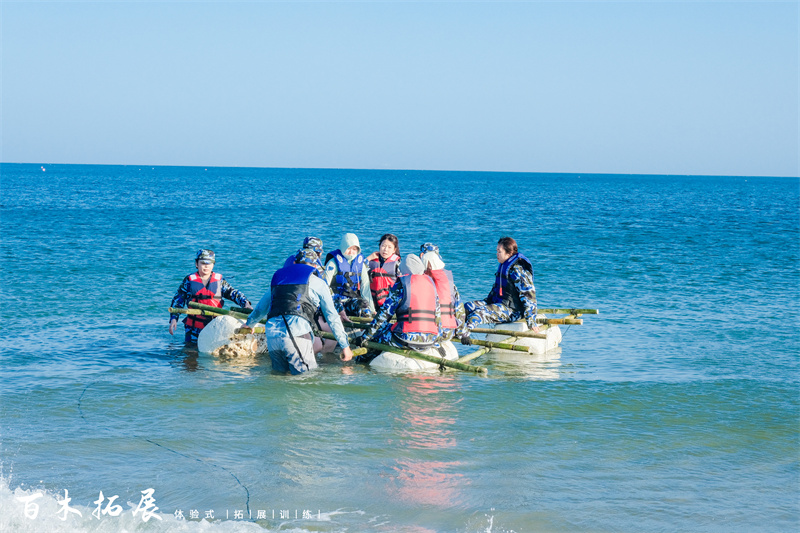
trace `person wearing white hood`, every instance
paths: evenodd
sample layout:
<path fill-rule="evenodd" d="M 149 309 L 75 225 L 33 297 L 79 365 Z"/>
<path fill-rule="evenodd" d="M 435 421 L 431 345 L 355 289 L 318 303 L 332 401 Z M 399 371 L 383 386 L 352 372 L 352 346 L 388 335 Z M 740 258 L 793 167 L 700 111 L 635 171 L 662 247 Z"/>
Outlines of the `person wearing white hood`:
<path fill-rule="evenodd" d="M 466 316 L 460 300 L 460 294 L 453 280 L 452 272 L 445 269 L 445 265 L 439 253 L 438 247 L 430 243 L 424 243 L 420 248 L 420 256 L 426 269 L 424 273 L 432 278 L 436 286 L 441 312 L 441 341 L 451 340 L 454 336 L 459 338 L 467 333 L 465 321 Z"/>
<path fill-rule="evenodd" d="M 422 350 L 432 347 L 441 335 L 440 325 L 441 315 L 439 301 L 433 280 L 425 274 L 422 261 L 418 256 L 411 254 L 403 258 L 400 268 L 401 276 L 393 286 L 373 321 L 365 331 L 362 337 L 362 344 L 368 340 L 389 345 L 416 350 Z M 369 353 L 355 358 L 359 362 L 369 362 L 379 354 Z M 388 321 L 396 314 L 397 320 L 393 325 Z"/>
<path fill-rule="evenodd" d="M 330 287 L 333 294 L 333 300 L 337 310 L 351 316 L 360 316 L 373 315 L 375 311 L 370 290 L 370 282 L 367 266 L 361 251 L 358 237 L 352 233 L 346 233 L 343 237 L 339 248 L 327 254 L 325 262 L 325 280 Z"/>

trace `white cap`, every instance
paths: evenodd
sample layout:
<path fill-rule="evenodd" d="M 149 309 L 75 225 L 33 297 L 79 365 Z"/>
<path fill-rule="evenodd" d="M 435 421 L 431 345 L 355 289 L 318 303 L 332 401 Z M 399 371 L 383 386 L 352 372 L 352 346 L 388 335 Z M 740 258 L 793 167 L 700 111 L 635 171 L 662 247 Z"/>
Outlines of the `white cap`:
<path fill-rule="evenodd" d="M 427 268 L 430 268 L 430 270 L 439 270 L 443 269 L 445 265 L 438 253 L 434 252 L 426 252 L 422 257 L 422 261 Z"/>
<path fill-rule="evenodd" d="M 404 256 L 400 266 L 400 270 L 401 274 L 405 275 L 414 274 L 423 274 L 425 269 L 421 259 L 415 254 L 409 254 Z"/>

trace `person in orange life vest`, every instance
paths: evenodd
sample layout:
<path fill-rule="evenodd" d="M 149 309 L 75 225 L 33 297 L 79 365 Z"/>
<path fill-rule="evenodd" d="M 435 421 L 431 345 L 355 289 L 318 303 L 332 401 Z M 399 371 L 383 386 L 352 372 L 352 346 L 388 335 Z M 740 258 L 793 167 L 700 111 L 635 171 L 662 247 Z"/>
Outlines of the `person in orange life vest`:
<path fill-rule="evenodd" d="M 464 308 L 461 304 L 459 292 L 453 280 L 452 272 L 444 269 L 445 265 L 438 252 L 438 248 L 428 242 L 421 246 L 421 259 L 426 268 L 425 274 L 431 277 L 434 281 L 439 299 L 441 314 L 441 341 L 451 340 L 454 336 L 459 338 L 466 332 Z"/>
<path fill-rule="evenodd" d="M 193 301 L 216 307 L 223 307 L 223 298 L 233 301 L 242 307 L 253 309 L 250 301 L 239 291 L 235 289 L 225 280 L 221 274 L 213 272 L 215 261 L 215 255 L 212 250 L 201 249 L 197 252 L 195 262 L 198 271 L 185 277 L 172 300 L 171 307 L 176 308 L 186 308 L 189 301 Z M 186 343 L 196 343 L 198 334 L 213 317 L 199 315 L 187 315 L 184 319 Z M 174 335 L 177 325 L 178 315 L 173 313 L 170 317 L 169 333 Z"/>
<path fill-rule="evenodd" d="M 538 333 L 539 329 L 536 323 L 537 303 L 532 264 L 523 254 L 519 253 L 516 241 L 510 237 L 503 237 L 497 242 L 496 257 L 499 264 L 495 277 L 495 283 L 486 299 L 464 303 L 468 331 L 482 324 L 502 323 L 525 319 L 530 330 Z M 460 338 L 463 344 L 471 344 L 468 332 Z"/>
<path fill-rule="evenodd" d="M 369 278 L 370 278 L 370 289 L 376 310 L 382 305 L 389 292 L 389 289 L 393 286 L 400 274 L 400 264 L 399 245 L 398 238 L 392 234 L 384 234 L 379 241 L 379 251 L 371 254 L 367 257 Z"/>
<path fill-rule="evenodd" d="M 439 326 L 441 319 L 439 300 L 433 280 L 425 274 L 422 260 L 417 256 L 413 254 L 404 257 L 401 263 L 401 275 L 391 289 L 378 313 L 361 338 L 361 344 L 368 340 L 389 345 L 416 350 L 421 350 L 434 346 L 441 333 Z M 355 359 L 359 362 L 369 362 L 380 353 L 372 351 Z M 397 317 L 397 322 L 393 325 L 389 321 L 393 315 Z"/>
<path fill-rule="evenodd" d="M 343 237 L 339 248 L 327 254 L 325 262 L 325 279 L 332 291 L 334 304 L 338 312 L 345 315 L 363 316 L 375 314 L 375 309 L 369 287 L 369 277 L 366 263 L 362 254 L 358 238 L 354 233 L 347 233 Z"/>

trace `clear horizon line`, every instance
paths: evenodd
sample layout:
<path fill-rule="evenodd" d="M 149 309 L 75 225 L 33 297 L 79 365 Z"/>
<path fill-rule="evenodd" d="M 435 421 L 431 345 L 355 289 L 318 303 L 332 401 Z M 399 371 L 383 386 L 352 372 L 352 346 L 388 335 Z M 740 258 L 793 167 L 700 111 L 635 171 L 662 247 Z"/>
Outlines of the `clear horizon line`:
<path fill-rule="evenodd" d="M 541 174 L 603 176 L 615 175 L 622 176 L 651 176 L 710 177 L 777 178 L 800 179 L 800 175 L 772 175 L 720 174 L 662 173 L 651 172 L 643 173 L 635 173 L 596 171 L 581 172 L 567 171 L 537 171 L 503 170 L 428 169 L 416 168 L 379 168 L 357 167 L 309 167 L 259 166 L 201 165 L 155 164 L 105 163 L 73 163 L 0 161 L 0 165 L 43 165 L 80 166 L 109 166 L 132 167 L 172 167 L 201 168 L 206 169 L 211 168 L 220 169 L 229 168 L 287 170 L 340 170 L 401 172 L 405 171 L 418 172 L 449 172 L 515 174 Z"/>

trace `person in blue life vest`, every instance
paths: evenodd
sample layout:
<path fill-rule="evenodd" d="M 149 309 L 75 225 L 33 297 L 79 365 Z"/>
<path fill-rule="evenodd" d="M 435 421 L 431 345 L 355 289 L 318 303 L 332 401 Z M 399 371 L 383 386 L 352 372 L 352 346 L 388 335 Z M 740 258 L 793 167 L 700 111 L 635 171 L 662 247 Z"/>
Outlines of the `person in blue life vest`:
<path fill-rule="evenodd" d="M 321 257 L 323 252 L 323 243 L 321 239 L 317 237 L 309 236 L 304 239 L 302 250 L 312 250 L 316 255 L 317 259 L 313 265 L 317 270 L 317 276 L 324 279 L 324 267 L 321 261 Z M 296 253 L 294 253 L 287 258 L 283 266 L 285 267 L 294 264 Z"/>
<path fill-rule="evenodd" d="M 401 275 L 391 289 L 379 311 L 358 342 L 363 345 L 369 340 L 388 345 L 415 350 L 423 350 L 434 346 L 441 334 L 439 326 L 441 318 L 439 301 L 434 280 L 424 274 L 424 267 L 422 261 L 417 255 L 412 254 L 404 257 L 400 266 Z M 371 351 L 364 355 L 357 357 L 356 361 L 367 363 L 376 357 L 379 352 Z M 397 319 L 395 324 L 389 322 L 394 315 Z"/>
<path fill-rule="evenodd" d="M 392 234 L 384 234 L 379 241 L 379 251 L 374 252 L 367 257 L 367 263 L 370 282 L 370 291 L 372 295 L 372 299 L 375 309 L 378 309 L 383 303 L 389 292 L 389 289 L 393 286 L 400 274 L 400 267 L 399 242 L 397 237 Z"/>
<path fill-rule="evenodd" d="M 439 248 L 431 243 L 424 243 L 420 248 L 420 256 L 425 268 L 425 274 L 431 277 L 435 283 L 441 311 L 441 337 L 438 341 L 448 341 L 455 337 L 459 338 L 467 333 L 464 308 L 460 300 L 460 294 L 453 280 L 452 271 L 444 269 L 445 265 L 439 253 Z"/>
<path fill-rule="evenodd" d="M 226 281 L 222 275 L 213 271 L 215 263 L 215 252 L 205 249 L 201 249 L 197 252 L 195 261 L 197 272 L 186 276 L 183 280 L 172 300 L 171 307 L 176 308 L 184 308 L 192 301 L 216 307 L 223 308 L 223 298 L 230 300 L 245 308 L 252 308 L 250 301 L 239 291 L 235 289 Z M 198 334 L 213 317 L 198 315 L 188 315 L 184 318 L 185 334 L 185 343 L 196 343 Z M 178 315 L 170 314 L 169 334 L 174 334 L 177 326 Z"/>
<path fill-rule="evenodd" d="M 481 324 L 490 324 L 515 321 L 521 319 L 525 319 L 529 328 L 535 332 L 540 331 L 536 323 L 537 305 L 532 264 L 523 254 L 519 253 L 516 241 L 510 237 L 503 237 L 497 242 L 496 257 L 499 264 L 495 277 L 495 282 L 488 296 L 484 299 L 464 303 L 467 329 L 471 330 Z M 470 344 L 469 332 L 460 337 L 463 344 Z"/>
<path fill-rule="evenodd" d="M 312 325 L 316 311 L 320 309 L 331 328 L 342 351 L 342 360 L 349 361 L 353 356 L 340 317 L 336 310 L 328 287 L 324 281 L 315 274 L 317 257 L 313 250 L 299 250 L 295 257 L 295 262 L 276 271 L 272 277 L 270 286 L 247 319 L 244 328 L 252 328 L 264 317 L 268 318 L 265 327 L 268 351 L 274 371 L 296 375 L 317 368 Z"/>
<path fill-rule="evenodd" d="M 361 251 L 358 237 L 352 233 L 346 233 L 343 237 L 339 248 L 327 254 L 325 262 L 325 280 L 328 284 L 333 294 L 333 300 L 337 310 L 344 316 L 366 316 L 375 314 L 375 309 L 369 287 L 369 276 L 367 266 Z"/>

